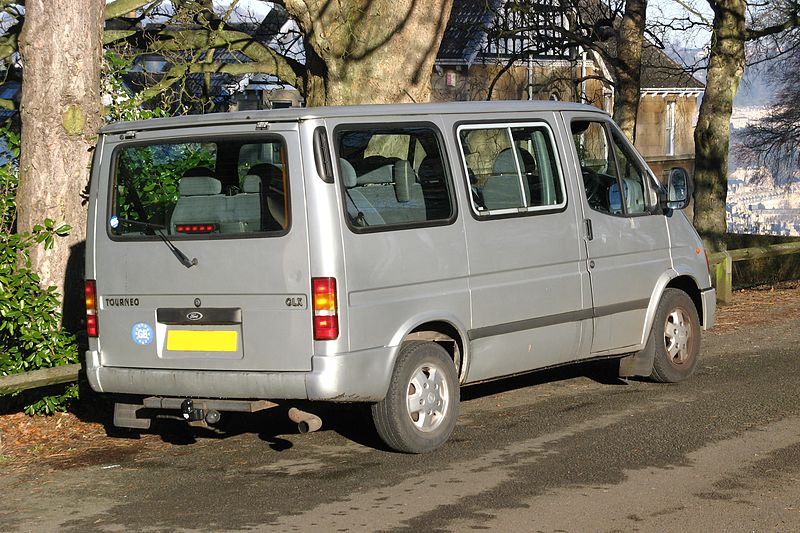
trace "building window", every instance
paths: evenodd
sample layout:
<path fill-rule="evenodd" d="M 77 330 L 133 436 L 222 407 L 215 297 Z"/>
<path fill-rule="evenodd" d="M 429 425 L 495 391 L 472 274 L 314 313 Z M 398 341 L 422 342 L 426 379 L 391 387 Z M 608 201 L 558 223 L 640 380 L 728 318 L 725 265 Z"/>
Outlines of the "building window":
<path fill-rule="evenodd" d="M 665 136 L 666 140 L 666 155 L 670 156 L 675 155 L 675 101 L 667 102 L 666 111 L 666 118 L 665 122 L 666 126 Z"/>
<path fill-rule="evenodd" d="M 521 9 L 520 4 L 509 2 L 497 11 L 483 51 L 484 58 L 503 58 L 566 59 L 570 57 L 571 46 L 557 28 L 569 28 L 569 22 L 559 0 L 539 0 Z"/>

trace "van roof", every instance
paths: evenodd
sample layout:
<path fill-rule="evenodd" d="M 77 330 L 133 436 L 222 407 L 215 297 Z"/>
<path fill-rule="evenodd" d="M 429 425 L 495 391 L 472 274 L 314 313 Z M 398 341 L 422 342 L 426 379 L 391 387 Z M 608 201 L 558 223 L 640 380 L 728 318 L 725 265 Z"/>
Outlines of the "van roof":
<path fill-rule="evenodd" d="M 324 118 L 384 116 L 408 116 L 437 114 L 504 113 L 514 113 L 544 111 L 585 111 L 604 112 L 598 108 L 584 104 L 552 101 L 469 101 L 471 102 L 384 104 L 298 108 L 288 108 L 269 110 L 259 110 L 204 114 L 113 123 L 102 128 L 100 133 L 116 133 L 134 130 L 151 130 L 178 127 L 259 122 L 288 122 Z"/>

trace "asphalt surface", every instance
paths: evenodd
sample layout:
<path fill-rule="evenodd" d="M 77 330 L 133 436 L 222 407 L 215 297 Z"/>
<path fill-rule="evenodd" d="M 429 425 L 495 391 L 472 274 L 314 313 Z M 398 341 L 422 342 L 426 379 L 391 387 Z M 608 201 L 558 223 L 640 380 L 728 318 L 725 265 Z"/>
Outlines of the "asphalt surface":
<path fill-rule="evenodd" d="M 698 372 L 686 383 L 671 385 L 617 380 L 605 365 L 584 365 L 463 389 L 461 418 L 451 441 L 437 452 L 418 456 L 393 453 L 382 448 L 365 410 L 310 406 L 323 416 L 323 431 L 298 435 L 281 407 L 255 416 L 229 416 L 221 434 L 185 429 L 181 424 L 163 423 L 152 430 L 159 438 L 143 445 L 97 453 L 61 465 L 53 462 L 19 471 L 0 471 L 0 531 L 459 531 L 488 529 L 498 531 L 800 531 L 800 317 L 791 315 L 776 323 L 705 335 Z"/>

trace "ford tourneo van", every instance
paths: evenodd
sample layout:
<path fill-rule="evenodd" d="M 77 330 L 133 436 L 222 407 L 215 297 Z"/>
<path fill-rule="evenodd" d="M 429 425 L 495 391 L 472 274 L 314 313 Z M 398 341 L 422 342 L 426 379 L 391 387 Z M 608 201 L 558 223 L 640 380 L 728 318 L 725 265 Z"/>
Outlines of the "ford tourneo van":
<path fill-rule="evenodd" d="M 256 411 L 286 400 L 369 403 L 377 432 L 389 447 L 406 452 L 427 452 L 445 443 L 457 424 L 460 386 L 549 367 L 600 358 L 619 358 L 620 376 L 648 376 L 658 382 L 678 382 L 690 376 L 697 365 L 701 331 L 714 323 L 715 300 L 702 241 L 682 212 L 693 192 L 690 176 L 676 168 L 663 186 L 604 111 L 583 105 L 552 102 L 477 102 L 466 103 L 283 109 L 161 119 L 114 124 L 102 129 L 93 166 L 87 234 L 86 289 L 88 335 L 87 372 L 93 390 L 115 394 L 115 425 L 146 430 L 157 415 L 181 416 L 194 425 L 215 424 L 223 411 Z M 321 421 L 312 413 L 291 409 L 289 414 L 303 432 L 320 428 Z"/>

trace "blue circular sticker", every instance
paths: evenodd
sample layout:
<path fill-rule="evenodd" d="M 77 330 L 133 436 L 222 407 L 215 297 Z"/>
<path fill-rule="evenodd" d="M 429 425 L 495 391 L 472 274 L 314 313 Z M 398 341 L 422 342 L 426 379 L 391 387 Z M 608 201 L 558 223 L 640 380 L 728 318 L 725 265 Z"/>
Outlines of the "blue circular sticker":
<path fill-rule="evenodd" d="M 116 229 L 119 225 L 119 220 L 117 216 L 112 216 L 109 221 L 109 224 L 111 228 Z"/>
<path fill-rule="evenodd" d="M 131 332 L 131 336 L 134 342 L 142 346 L 150 344 L 153 340 L 154 336 L 154 330 L 148 323 L 138 323 L 133 325 Z"/>

